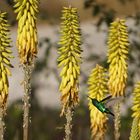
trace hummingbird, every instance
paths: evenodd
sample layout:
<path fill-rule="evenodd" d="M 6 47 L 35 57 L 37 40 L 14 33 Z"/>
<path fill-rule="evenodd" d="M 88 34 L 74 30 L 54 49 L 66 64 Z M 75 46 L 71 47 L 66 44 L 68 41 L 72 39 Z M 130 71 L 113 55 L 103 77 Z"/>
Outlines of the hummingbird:
<path fill-rule="evenodd" d="M 115 115 L 109 110 L 110 109 L 106 107 L 104 102 L 107 100 L 109 100 L 112 96 L 111 95 L 105 98 L 100 101 L 99 102 L 96 98 L 92 98 L 88 96 L 92 101 L 92 103 L 97 109 L 103 113 L 109 114 L 113 116 Z"/>

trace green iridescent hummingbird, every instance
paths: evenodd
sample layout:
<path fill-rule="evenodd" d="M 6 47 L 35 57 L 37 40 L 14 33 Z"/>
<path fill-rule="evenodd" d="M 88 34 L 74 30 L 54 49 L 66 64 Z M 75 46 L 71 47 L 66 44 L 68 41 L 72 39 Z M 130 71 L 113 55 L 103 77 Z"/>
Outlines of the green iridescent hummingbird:
<path fill-rule="evenodd" d="M 115 115 L 109 110 L 110 109 L 105 106 L 105 101 L 109 100 L 112 96 L 111 95 L 107 97 L 100 101 L 99 102 L 96 98 L 92 98 L 88 96 L 92 101 L 92 103 L 97 109 L 103 113 L 109 114 L 113 116 Z"/>

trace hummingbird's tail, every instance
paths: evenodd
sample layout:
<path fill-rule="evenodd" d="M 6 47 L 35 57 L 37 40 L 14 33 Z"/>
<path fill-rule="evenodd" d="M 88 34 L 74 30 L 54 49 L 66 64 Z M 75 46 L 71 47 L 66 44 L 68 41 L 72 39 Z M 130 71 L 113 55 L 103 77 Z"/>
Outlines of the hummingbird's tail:
<path fill-rule="evenodd" d="M 105 113 L 109 114 L 113 116 L 115 115 L 108 109 L 106 109 Z"/>
<path fill-rule="evenodd" d="M 108 113 L 111 114 L 114 118 L 114 114 L 111 112 Z"/>

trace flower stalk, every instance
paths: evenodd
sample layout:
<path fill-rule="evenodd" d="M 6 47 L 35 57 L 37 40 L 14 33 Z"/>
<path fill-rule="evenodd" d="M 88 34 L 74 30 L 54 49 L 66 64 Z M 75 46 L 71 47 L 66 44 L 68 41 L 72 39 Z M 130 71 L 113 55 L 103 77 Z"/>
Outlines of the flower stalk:
<path fill-rule="evenodd" d="M 23 105 L 24 110 L 23 121 L 23 130 L 24 128 L 23 136 L 25 140 L 28 140 L 29 130 L 28 131 L 29 127 L 29 123 L 31 120 L 30 121 L 29 111 L 30 105 L 31 107 L 30 103 L 31 87 L 31 75 L 33 67 L 32 65 L 30 66 L 24 65 L 23 70 L 24 68 L 24 92 L 25 92 L 23 100 L 24 102 L 24 107 Z"/>
<path fill-rule="evenodd" d="M 119 102 L 115 104 L 114 108 L 114 112 L 115 116 L 114 123 L 115 131 L 114 132 L 115 136 L 115 140 L 119 140 L 120 136 L 120 131 L 119 133 L 120 129 L 121 123 L 120 119 L 121 121 L 120 110 L 120 103 Z"/>
<path fill-rule="evenodd" d="M 4 118 L 5 114 L 3 108 L 0 108 L 0 139 L 3 140 L 4 140 L 4 132 L 5 128 L 3 127 L 5 127 Z"/>
<path fill-rule="evenodd" d="M 77 9 L 70 6 L 71 7 L 64 7 L 62 11 L 62 20 L 60 33 L 61 33 L 60 41 L 59 42 L 60 46 L 58 50 L 59 56 L 57 62 L 58 60 L 58 67 L 62 67 L 61 73 L 60 74 L 61 79 L 62 77 L 61 83 L 59 89 L 62 94 L 61 96 L 62 108 L 61 115 L 66 115 L 67 123 L 65 126 L 66 133 L 65 140 L 70 140 L 71 138 L 71 133 L 68 132 L 71 132 L 72 124 L 71 125 L 73 112 L 72 113 L 73 108 L 77 105 L 79 100 L 78 96 L 79 88 L 79 83 L 78 78 L 80 74 L 81 53 L 82 51 L 80 47 L 81 43 L 81 36 L 80 29 L 77 12 Z"/>
<path fill-rule="evenodd" d="M 24 99 L 23 97 L 24 104 L 24 108 L 23 127 L 23 138 L 24 140 L 28 140 L 29 126 L 29 111 L 30 103 L 31 85 L 31 75 L 33 67 L 34 59 L 36 57 L 37 53 L 37 44 L 38 42 L 37 35 L 36 21 L 37 17 L 39 0 L 22 0 L 24 1 L 19 0 L 15 0 L 15 4 L 14 9 L 15 7 L 15 13 L 17 13 L 18 27 L 17 46 L 19 54 L 20 62 L 23 68 L 24 72 Z"/>
<path fill-rule="evenodd" d="M 127 71 L 128 67 L 127 63 L 129 46 L 128 35 L 127 31 L 127 27 L 125 24 L 125 20 L 120 19 L 116 19 L 111 25 L 109 30 L 108 49 L 108 54 L 109 72 L 109 83 L 108 81 L 109 90 L 113 97 L 115 97 L 124 96 L 125 92 L 124 91 L 126 86 L 127 76 Z M 120 121 L 120 117 L 119 113 L 120 111 L 119 106 L 121 106 L 117 103 L 114 111 L 115 113 L 115 140 L 119 140 L 120 134 L 119 130 L 121 125 Z"/>
<path fill-rule="evenodd" d="M 71 107 L 68 107 L 66 114 L 66 119 L 67 121 L 65 127 L 65 135 L 66 133 L 64 140 L 71 140 L 72 138 L 72 131 L 71 133 L 72 127 L 72 122 L 73 112 Z"/>

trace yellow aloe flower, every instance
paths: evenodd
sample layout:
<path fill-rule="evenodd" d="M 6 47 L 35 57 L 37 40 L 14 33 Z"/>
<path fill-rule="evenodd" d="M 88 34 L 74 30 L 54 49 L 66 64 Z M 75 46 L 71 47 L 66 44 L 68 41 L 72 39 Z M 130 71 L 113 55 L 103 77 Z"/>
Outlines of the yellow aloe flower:
<path fill-rule="evenodd" d="M 89 92 L 88 93 L 89 97 L 94 98 L 95 98 L 100 101 L 103 99 L 108 92 L 107 83 L 108 79 L 107 77 L 106 70 L 102 67 L 98 65 L 95 66 L 97 67 L 93 69 L 89 78 L 88 83 L 89 86 L 88 87 Z M 104 135 L 106 131 L 106 123 L 108 119 L 106 115 L 99 111 L 92 103 L 90 99 L 89 104 L 90 115 L 91 127 L 91 134 L 94 139 L 102 140 L 104 139 Z"/>
<path fill-rule="evenodd" d="M 11 74 L 10 69 L 9 71 L 9 67 L 14 67 L 11 65 L 10 58 L 13 58 L 12 54 L 11 56 L 12 51 L 8 48 L 12 47 L 10 45 L 11 39 L 9 37 L 9 28 L 8 30 L 9 25 L 7 24 L 7 20 L 5 19 L 6 17 L 6 13 L 4 13 L 0 12 L 0 107 L 5 107 L 7 100 L 9 87 L 8 76 L 12 75 Z"/>
<path fill-rule="evenodd" d="M 136 116 L 133 120 L 131 131 L 130 137 L 129 140 L 140 140 L 140 118 L 136 118 Z"/>
<path fill-rule="evenodd" d="M 78 77 L 80 73 L 80 65 L 79 65 L 81 61 L 81 51 L 82 51 L 80 47 L 81 43 L 81 37 L 79 23 L 78 19 L 77 10 L 76 8 L 68 7 L 64 7 L 62 11 L 62 15 L 61 34 L 60 40 L 59 42 L 60 46 L 58 50 L 59 55 L 58 62 L 58 67 L 62 67 L 62 69 L 60 75 L 62 79 L 60 86 L 60 91 L 62 94 L 61 99 L 63 107 L 62 111 L 62 115 L 63 114 L 66 108 L 69 107 L 74 107 L 78 102 L 78 93 L 79 89 L 78 84 Z"/>
<path fill-rule="evenodd" d="M 37 37 L 36 20 L 36 15 L 38 12 L 38 0 L 14 0 L 16 4 L 15 5 L 14 7 L 16 8 L 15 11 L 16 14 L 17 12 L 18 28 L 17 44 L 20 60 L 21 64 L 31 64 L 34 58 L 37 54 Z"/>
<path fill-rule="evenodd" d="M 127 28 L 125 24 L 125 20 L 122 20 L 118 19 L 112 23 L 111 24 L 109 31 L 108 47 L 108 54 L 109 72 L 109 83 L 108 81 L 110 93 L 113 95 L 111 96 L 120 96 L 124 95 L 124 91 L 126 83 L 127 77 L 127 72 L 128 66 L 126 61 L 128 58 L 129 43 L 128 38 Z"/>
<path fill-rule="evenodd" d="M 133 95 L 133 106 L 132 107 L 133 113 L 132 117 L 135 117 L 140 119 L 140 82 L 138 82 L 135 87 Z"/>
<path fill-rule="evenodd" d="M 138 82 L 135 87 L 133 95 L 133 104 L 132 108 L 133 112 L 132 116 L 135 120 L 136 117 L 139 121 L 137 122 L 139 130 L 139 139 L 140 137 L 140 82 Z"/>

